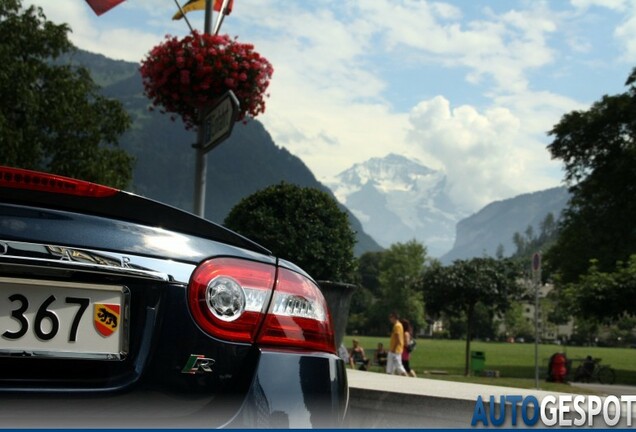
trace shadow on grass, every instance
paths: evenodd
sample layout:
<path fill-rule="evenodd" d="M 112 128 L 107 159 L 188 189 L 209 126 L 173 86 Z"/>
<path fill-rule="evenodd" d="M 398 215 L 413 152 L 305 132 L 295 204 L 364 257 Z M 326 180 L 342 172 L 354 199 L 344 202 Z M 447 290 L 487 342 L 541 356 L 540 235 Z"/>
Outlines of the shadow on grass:
<path fill-rule="evenodd" d="M 490 365 L 486 364 L 486 370 L 498 370 L 501 378 L 517 378 L 534 379 L 535 373 L 534 367 L 515 366 L 495 365 Z M 619 370 L 615 369 L 616 380 L 614 384 L 619 385 L 636 385 L 636 371 L 630 370 Z M 546 381 L 548 370 L 548 364 L 543 365 L 539 365 L 539 379 Z M 573 381 L 574 371 L 570 371 L 567 381 Z"/>
<path fill-rule="evenodd" d="M 535 380 L 526 378 L 502 378 L 476 377 L 472 376 L 468 377 L 457 375 L 448 375 L 444 376 L 424 376 L 424 378 L 435 379 L 458 382 L 487 385 L 502 387 L 525 389 L 535 389 Z M 548 382 L 544 380 L 539 380 L 539 390 L 544 391 L 583 394 L 604 394 L 592 388 L 578 388 L 575 383 L 558 383 Z"/>

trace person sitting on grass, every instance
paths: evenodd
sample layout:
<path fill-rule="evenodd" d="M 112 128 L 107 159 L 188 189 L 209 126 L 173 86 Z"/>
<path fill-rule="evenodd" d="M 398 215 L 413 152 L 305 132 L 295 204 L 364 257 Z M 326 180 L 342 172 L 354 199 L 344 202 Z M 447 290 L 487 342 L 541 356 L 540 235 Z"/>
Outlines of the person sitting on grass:
<path fill-rule="evenodd" d="M 360 370 L 366 371 L 368 366 L 369 361 L 367 358 L 363 347 L 362 347 L 357 339 L 352 339 L 353 346 L 350 353 L 350 364 L 352 368 L 358 367 L 359 371 Z"/>
<path fill-rule="evenodd" d="M 386 367 L 387 360 L 387 356 L 388 354 L 384 347 L 383 343 L 379 342 L 374 356 L 374 363 L 382 367 Z"/>

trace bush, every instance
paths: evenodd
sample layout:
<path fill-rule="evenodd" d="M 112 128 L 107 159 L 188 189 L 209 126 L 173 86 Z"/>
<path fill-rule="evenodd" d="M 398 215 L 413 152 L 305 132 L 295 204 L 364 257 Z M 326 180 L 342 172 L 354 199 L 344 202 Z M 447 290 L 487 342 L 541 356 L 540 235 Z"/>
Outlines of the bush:
<path fill-rule="evenodd" d="M 300 266 L 317 280 L 344 282 L 351 282 L 354 265 L 353 247 L 355 242 L 355 233 L 351 228 L 346 213 L 340 210 L 334 198 L 325 192 L 311 188 L 306 188 L 285 183 L 280 183 L 257 192 L 245 198 L 234 207 L 225 220 L 225 226 L 259 243 L 272 251 L 274 255 L 291 261 Z"/>

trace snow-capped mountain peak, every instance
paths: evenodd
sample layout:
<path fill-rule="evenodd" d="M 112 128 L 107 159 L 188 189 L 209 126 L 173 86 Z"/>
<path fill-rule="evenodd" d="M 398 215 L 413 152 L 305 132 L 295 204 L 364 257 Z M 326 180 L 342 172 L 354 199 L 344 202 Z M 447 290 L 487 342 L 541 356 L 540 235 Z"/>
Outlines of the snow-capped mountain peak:
<path fill-rule="evenodd" d="M 374 184 L 378 189 L 386 193 L 393 191 L 405 191 L 410 190 L 421 185 L 426 187 L 426 183 L 430 183 L 439 173 L 421 164 L 415 160 L 408 159 L 403 156 L 394 154 L 390 154 L 383 158 L 373 158 L 363 163 L 356 164 L 336 176 L 337 180 L 335 183 L 342 185 L 346 185 L 354 188 L 358 188 L 370 183 Z"/>
<path fill-rule="evenodd" d="M 446 178 L 445 174 L 422 165 L 419 161 L 395 154 L 390 154 L 382 158 L 373 158 L 357 164 L 337 175 L 334 180 L 326 182 L 338 199 L 350 209 L 362 222 L 364 230 L 385 247 L 397 242 L 404 242 L 415 239 L 426 245 L 430 255 L 438 256 L 450 249 L 454 240 L 456 222 L 463 216 L 452 203 L 445 192 Z"/>

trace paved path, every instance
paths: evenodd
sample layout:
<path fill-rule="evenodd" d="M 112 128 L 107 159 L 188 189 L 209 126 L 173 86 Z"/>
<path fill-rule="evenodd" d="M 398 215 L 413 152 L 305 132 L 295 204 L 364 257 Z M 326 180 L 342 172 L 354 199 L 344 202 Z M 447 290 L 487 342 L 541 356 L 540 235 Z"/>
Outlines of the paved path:
<path fill-rule="evenodd" d="M 381 373 L 360 371 L 348 369 L 348 381 L 351 388 L 365 389 L 407 394 L 468 400 L 474 403 L 479 395 L 508 395 L 512 394 L 523 395 L 533 395 L 540 397 L 556 393 L 543 391 L 476 384 L 432 379 L 395 376 Z"/>

